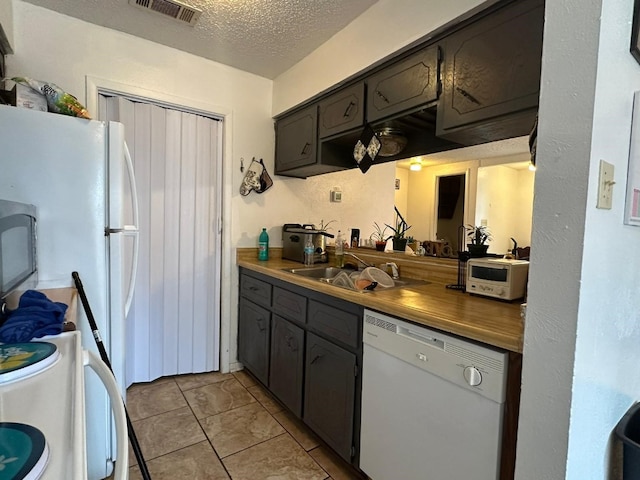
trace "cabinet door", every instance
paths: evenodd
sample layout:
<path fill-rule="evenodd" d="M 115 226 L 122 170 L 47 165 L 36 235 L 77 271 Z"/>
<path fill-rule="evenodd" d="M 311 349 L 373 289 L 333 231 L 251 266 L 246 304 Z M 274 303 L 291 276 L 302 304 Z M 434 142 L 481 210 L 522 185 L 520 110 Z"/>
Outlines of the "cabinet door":
<path fill-rule="evenodd" d="M 278 120 L 276 124 L 276 148 L 275 171 L 276 174 L 292 169 L 316 163 L 317 141 L 317 105 L 314 105 L 299 112 Z"/>
<path fill-rule="evenodd" d="M 406 110 L 418 107 L 437 99 L 439 91 L 439 51 L 438 46 L 432 46 L 393 65 L 370 77 L 367 81 L 368 90 L 367 97 L 367 121 L 370 123 Z"/>
<path fill-rule="evenodd" d="M 304 333 L 303 329 L 274 314 L 272 322 L 269 387 L 279 400 L 293 412 L 296 416 L 301 417 L 302 411 L 304 340 Z"/>
<path fill-rule="evenodd" d="M 264 384 L 268 386 L 269 360 L 270 318 L 270 312 L 246 299 L 241 297 L 239 304 L 238 331 L 238 358 L 245 366 L 250 371 Z"/>
<path fill-rule="evenodd" d="M 357 127 L 362 126 L 364 121 L 364 81 L 335 93 L 328 98 L 319 103 L 319 135 L 321 139 Z"/>
<path fill-rule="evenodd" d="M 306 357 L 305 366 L 305 393 L 303 419 L 322 439 L 347 461 L 351 463 L 352 457 L 354 418 L 356 359 L 355 355 L 311 333 L 307 333 Z"/>
<path fill-rule="evenodd" d="M 446 38 L 444 42 L 444 68 L 443 91 L 438 110 L 438 135 L 446 134 L 447 130 L 477 122 L 486 122 L 501 116 L 536 108 L 538 104 L 541 63 L 544 6 L 540 0 L 528 0 L 515 3 L 481 19 L 475 23 Z M 528 134 L 533 124 L 527 121 L 524 132 L 514 132 L 510 136 Z M 499 138 L 487 137 L 486 141 Z"/>

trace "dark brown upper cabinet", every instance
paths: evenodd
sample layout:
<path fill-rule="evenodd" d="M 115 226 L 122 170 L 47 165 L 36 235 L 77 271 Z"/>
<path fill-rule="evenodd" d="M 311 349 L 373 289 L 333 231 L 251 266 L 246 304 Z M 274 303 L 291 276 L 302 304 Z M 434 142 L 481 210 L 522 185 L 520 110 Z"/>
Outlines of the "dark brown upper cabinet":
<path fill-rule="evenodd" d="M 311 106 L 280 120 L 276 124 L 276 148 L 275 173 L 278 174 L 294 169 L 315 163 L 317 156 L 317 103 Z"/>
<path fill-rule="evenodd" d="M 354 128 L 361 127 L 364 122 L 364 82 L 360 82 L 352 86 L 339 91 L 331 95 L 319 103 L 319 134 L 320 138 L 325 138 Z"/>
<path fill-rule="evenodd" d="M 379 120 L 393 116 L 399 113 L 420 107 L 430 102 L 437 100 L 439 92 L 439 51 L 438 46 L 432 46 L 393 64 L 368 78 L 367 83 L 367 122 L 373 123 Z"/>
<path fill-rule="evenodd" d="M 510 4 L 503 8 L 483 17 L 470 25 L 446 37 L 440 44 L 443 48 L 443 91 L 438 106 L 436 135 L 466 145 L 488 142 L 528 134 L 533 126 L 538 104 L 543 34 L 544 0 L 522 0 Z"/>

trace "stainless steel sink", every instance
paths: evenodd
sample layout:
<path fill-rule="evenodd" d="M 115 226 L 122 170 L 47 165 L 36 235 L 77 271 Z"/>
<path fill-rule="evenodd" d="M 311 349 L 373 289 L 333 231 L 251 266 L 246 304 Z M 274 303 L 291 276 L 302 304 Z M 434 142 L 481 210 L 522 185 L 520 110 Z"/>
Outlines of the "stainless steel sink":
<path fill-rule="evenodd" d="M 355 270 L 343 269 L 336 267 L 327 267 L 324 266 L 320 267 L 304 267 L 288 269 L 282 269 L 285 271 L 299 275 L 311 278 L 324 279 L 330 279 L 335 277 L 339 273 L 343 271 L 349 273 L 353 272 Z"/>
<path fill-rule="evenodd" d="M 355 270 L 335 267 L 323 266 L 317 267 L 301 267 L 281 269 L 284 271 L 309 278 L 313 278 L 336 287 L 364 293 L 370 292 L 370 290 L 363 290 L 352 288 L 342 285 L 334 284 L 333 280 L 339 273 L 344 272 L 348 274 L 355 272 Z M 376 286 L 375 291 L 387 290 L 391 289 L 407 287 L 419 285 L 426 285 L 431 283 L 427 281 L 409 278 L 394 279 L 394 287 L 386 287 Z"/>

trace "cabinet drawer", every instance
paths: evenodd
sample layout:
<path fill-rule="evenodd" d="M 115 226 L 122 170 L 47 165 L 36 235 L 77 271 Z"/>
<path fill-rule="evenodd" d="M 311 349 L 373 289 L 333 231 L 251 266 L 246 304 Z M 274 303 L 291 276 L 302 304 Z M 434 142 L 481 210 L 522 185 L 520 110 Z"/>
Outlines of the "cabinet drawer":
<path fill-rule="evenodd" d="M 240 291 L 241 295 L 251 300 L 256 303 L 267 307 L 271 307 L 271 300 L 272 288 L 270 284 L 247 275 L 242 275 Z"/>
<path fill-rule="evenodd" d="M 349 129 L 362 126 L 364 121 L 364 82 L 361 82 L 356 85 L 345 89 L 334 94 L 320 103 L 319 107 L 320 111 L 319 134 L 321 138 L 340 133 Z"/>
<path fill-rule="evenodd" d="M 360 346 L 360 332 L 359 315 L 345 311 L 335 307 L 312 300 L 309 303 L 308 324 L 315 331 L 356 349 Z"/>
<path fill-rule="evenodd" d="M 296 294 L 279 287 L 274 287 L 273 292 L 273 300 L 272 304 L 274 312 L 288 319 L 300 324 L 304 324 L 306 320 L 307 298 L 301 295 Z"/>
<path fill-rule="evenodd" d="M 367 81 L 368 90 L 367 97 L 367 121 L 371 122 L 417 107 L 437 99 L 439 92 L 439 51 L 438 46 L 432 46 L 393 65 L 370 77 Z"/>

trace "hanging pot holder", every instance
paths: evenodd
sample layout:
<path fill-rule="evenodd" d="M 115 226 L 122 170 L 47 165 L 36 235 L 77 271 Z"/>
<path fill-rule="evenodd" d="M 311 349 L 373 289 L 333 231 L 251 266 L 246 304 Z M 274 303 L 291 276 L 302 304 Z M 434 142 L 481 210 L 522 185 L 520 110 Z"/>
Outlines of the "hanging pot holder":
<path fill-rule="evenodd" d="M 273 182 L 264 164 L 263 159 L 260 159 L 259 162 L 262 167 L 262 172 L 260 176 L 260 190 L 256 190 L 257 193 L 262 193 L 272 186 Z"/>
<path fill-rule="evenodd" d="M 256 169 L 259 163 L 253 158 L 247 172 L 244 177 L 240 187 L 240 193 L 242 196 L 246 196 L 253 190 L 254 190 L 260 193 L 261 191 L 260 177 L 261 175 Z"/>

